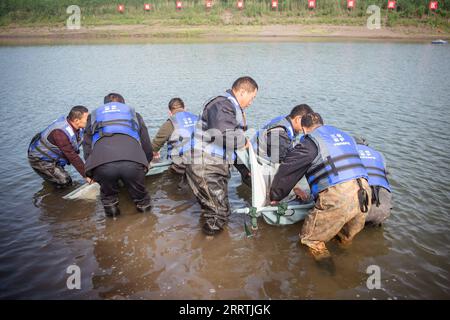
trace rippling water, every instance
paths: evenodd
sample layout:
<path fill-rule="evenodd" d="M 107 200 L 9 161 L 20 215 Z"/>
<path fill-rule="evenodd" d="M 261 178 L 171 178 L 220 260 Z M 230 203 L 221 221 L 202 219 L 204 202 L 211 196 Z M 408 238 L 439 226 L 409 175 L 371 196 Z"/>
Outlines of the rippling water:
<path fill-rule="evenodd" d="M 119 298 L 284 299 L 310 298 L 395 299 L 450 298 L 450 204 L 449 140 L 446 136 L 450 120 L 450 47 L 424 44 L 351 43 L 307 43 L 57 46 L 0 48 L 0 103 L 1 109 L 0 162 L 0 298 Z M 248 121 L 256 128 L 272 117 L 287 112 L 297 103 L 307 103 L 323 115 L 325 121 L 352 133 L 365 135 L 371 145 L 386 155 L 394 193 L 394 208 L 391 217 L 383 227 L 363 230 L 347 250 L 332 242 L 329 246 L 334 258 L 336 272 L 333 276 L 315 263 L 298 241 L 299 225 L 276 228 L 261 223 L 257 237 L 247 239 L 244 234 L 242 216 L 232 216 L 228 229 L 213 240 L 206 240 L 199 228 L 200 207 L 188 192 L 175 188 L 177 181 L 168 173 L 146 179 L 155 207 L 150 214 L 138 214 L 126 193 L 121 195 L 122 216 L 117 220 L 105 219 L 100 202 L 65 201 L 60 198 L 68 191 L 56 191 L 44 183 L 28 166 L 25 152 L 31 137 L 58 115 L 66 113 L 72 105 L 83 104 L 93 109 L 101 103 L 104 95 L 112 91 L 120 92 L 143 116 L 152 136 L 167 117 L 166 105 L 174 95 L 183 98 L 191 111 L 198 113 L 204 100 L 228 88 L 234 79 L 244 74 L 252 75 L 260 85 L 259 95 L 248 111 Z M 234 171 L 230 185 L 230 200 L 233 208 L 245 206 L 250 200 L 250 193 Z M 81 267 L 81 290 L 68 290 L 66 269 L 71 263 Z M 381 289 L 368 290 L 366 268 L 371 265 L 380 266 L 382 282 Z M 80 177 L 72 170 L 74 176 L 81 183 Z"/>

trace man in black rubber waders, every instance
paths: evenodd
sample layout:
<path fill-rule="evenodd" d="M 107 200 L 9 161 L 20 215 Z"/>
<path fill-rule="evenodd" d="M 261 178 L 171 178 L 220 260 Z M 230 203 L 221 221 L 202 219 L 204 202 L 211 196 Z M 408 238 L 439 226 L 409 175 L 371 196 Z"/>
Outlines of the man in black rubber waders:
<path fill-rule="evenodd" d="M 213 235 L 221 232 L 227 223 L 230 212 L 230 207 L 228 197 L 228 182 L 230 178 L 230 165 L 234 164 L 236 160 L 235 150 L 248 147 L 249 143 L 243 133 L 247 128 L 246 119 L 244 110 L 251 105 L 258 91 L 258 84 L 250 77 L 246 76 L 238 79 L 233 83 L 232 88 L 221 95 L 208 100 L 205 104 L 195 130 L 193 155 L 190 162 L 186 168 L 186 174 L 187 180 L 193 192 L 203 209 L 203 232 L 208 235 Z"/>

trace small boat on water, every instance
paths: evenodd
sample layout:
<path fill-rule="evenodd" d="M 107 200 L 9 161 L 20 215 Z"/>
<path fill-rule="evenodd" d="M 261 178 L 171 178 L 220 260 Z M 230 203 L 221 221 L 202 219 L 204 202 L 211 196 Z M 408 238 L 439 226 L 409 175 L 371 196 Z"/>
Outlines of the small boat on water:
<path fill-rule="evenodd" d="M 448 42 L 444 40 L 440 39 L 438 40 L 434 40 L 430 43 L 435 44 L 442 44 L 440 45 L 444 44 L 447 44 Z"/>

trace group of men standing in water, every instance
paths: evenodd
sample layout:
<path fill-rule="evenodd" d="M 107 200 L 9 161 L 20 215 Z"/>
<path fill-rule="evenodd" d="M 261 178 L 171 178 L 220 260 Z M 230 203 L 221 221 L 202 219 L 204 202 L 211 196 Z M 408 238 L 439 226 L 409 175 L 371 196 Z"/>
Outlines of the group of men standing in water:
<path fill-rule="evenodd" d="M 112 93 L 105 96 L 103 105 L 90 113 L 85 106 L 74 106 L 68 116 L 60 117 L 32 139 L 27 153 L 31 167 L 43 178 L 58 187 L 64 187 L 71 184 L 71 179 L 64 166 L 71 163 L 88 183 L 99 182 L 101 189 L 101 199 L 106 215 L 114 217 L 120 214 L 118 197 L 119 181 L 125 186 L 139 211 L 143 212 L 151 210 L 150 197 L 145 185 L 145 177 L 151 159 L 160 157 L 159 152 L 166 142 L 168 146 L 168 158 L 173 161 L 170 170 L 186 181 L 202 208 L 202 231 L 208 235 L 216 235 L 226 227 L 231 212 L 228 197 L 228 182 L 230 178 L 230 166 L 234 165 L 239 171 L 245 184 L 250 184 L 251 169 L 239 162 L 235 151 L 252 148 L 261 157 L 272 163 L 278 163 L 279 167 L 271 186 L 269 196 L 272 205 L 278 205 L 293 189 L 299 199 L 305 201 L 311 198 L 316 202 L 305 220 L 300 235 L 301 242 L 309 248 L 315 258 L 330 256 L 325 243 L 336 237 L 342 244 L 349 244 L 366 223 L 380 224 L 389 216 L 391 208 L 391 188 L 387 179 L 384 158 L 380 153 L 369 147 L 363 138 L 355 139 L 345 131 L 324 123 L 322 117 L 306 104 L 295 106 L 289 114 L 276 117 L 261 128 L 250 141 L 244 132 L 248 129 L 245 110 L 253 103 L 258 91 L 258 85 L 252 77 L 245 76 L 237 79 L 229 90 L 220 95 L 206 101 L 199 116 L 189 113 L 180 97 L 169 101 L 169 118 L 161 127 L 152 141 L 149 136 L 145 123 L 141 115 L 128 105 L 120 94 Z M 309 185 L 311 195 L 295 186 L 304 175 Z M 85 164 L 79 156 L 80 145 L 83 145 Z"/>

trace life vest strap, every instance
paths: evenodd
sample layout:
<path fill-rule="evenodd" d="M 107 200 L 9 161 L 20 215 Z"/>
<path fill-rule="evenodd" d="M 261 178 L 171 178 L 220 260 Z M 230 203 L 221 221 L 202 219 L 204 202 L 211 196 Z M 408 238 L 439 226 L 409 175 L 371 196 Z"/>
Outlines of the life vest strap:
<path fill-rule="evenodd" d="M 360 178 L 358 178 L 357 181 L 359 187 L 358 194 L 358 198 L 361 212 L 363 213 L 367 213 L 368 212 L 369 198 L 366 190 L 363 188 L 362 183 Z"/>
<path fill-rule="evenodd" d="M 376 207 L 379 207 L 380 203 L 379 193 L 380 189 L 380 186 L 371 186 L 372 192 L 372 198 L 371 201 L 373 202 L 371 203 L 376 205 Z"/>
<path fill-rule="evenodd" d="M 385 176 L 386 175 L 374 173 L 368 172 L 368 175 L 374 177 L 379 177 L 384 179 L 387 180 Z"/>
<path fill-rule="evenodd" d="M 126 126 L 131 128 L 132 129 L 137 131 L 138 127 L 138 126 L 134 120 L 110 120 L 108 121 L 96 122 L 93 128 L 94 133 L 95 132 L 105 127 L 113 125 Z M 130 122 L 131 124 L 131 125 L 129 124 Z"/>
<path fill-rule="evenodd" d="M 311 176 L 325 168 L 329 164 L 332 168 L 333 172 L 337 172 L 336 171 L 335 163 L 339 161 L 354 158 L 359 158 L 359 154 L 346 154 L 333 158 L 332 159 L 329 155 L 326 160 L 326 161 L 319 165 L 314 169 L 309 172 L 308 175 Z"/>
<path fill-rule="evenodd" d="M 331 173 L 330 172 L 327 171 L 316 177 L 311 181 L 308 181 L 310 185 L 314 185 L 315 184 L 319 181 L 331 175 L 331 174 L 332 172 L 334 174 L 337 175 L 335 173 L 336 171 L 338 176 L 339 172 L 359 167 L 364 168 L 364 167 L 362 163 L 358 163 L 354 164 L 351 164 L 339 167 L 335 167 L 335 171 L 331 172 Z M 312 176 L 310 173 L 308 179 Z"/>
<path fill-rule="evenodd" d="M 138 126 L 134 120 L 111 120 L 107 121 L 95 122 L 94 126 L 93 126 L 92 130 L 94 134 L 97 133 L 99 134 L 99 138 L 101 138 L 105 136 L 111 136 L 114 134 L 105 134 L 103 131 L 104 128 L 108 126 L 115 125 L 128 127 L 132 129 L 133 130 L 138 131 Z"/>
<path fill-rule="evenodd" d="M 35 150 L 42 154 L 43 156 L 57 161 L 60 158 L 55 159 L 55 158 L 51 156 L 47 153 L 41 149 L 39 147 L 35 146 Z"/>
<path fill-rule="evenodd" d="M 338 175 L 338 171 L 332 158 L 330 157 L 332 156 L 328 156 L 326 162 L 330 165 L 331 169 L 331 170 L 336 177 Z"/>
<path fill-rule="evenodd" d="M 41 149 L 39 147 L 35 146 L 35 149 L 41 153 L 41 154 L 44 153 L 44 155 L 51 159 L 53 159 L 57 161 L 58 160 L 64 156 L 60 153 L 53 150 L 52 149 L 42 138 L 43 137 L 40 137 L 39 142 L 43 145 L 49 150 L 57 155 L 56 159 L 54 158 L 56 157 L 52 156 L 49 155 Z"/>
<path fill-rule="evenodd" d="M 377 167 L 371 166 L 367 166 L 366 169 L 370 170 L 374 170 L 379 171 L 385 174 L 386 174 L 386 173 L 385 169 L 384 169 Z"/>

